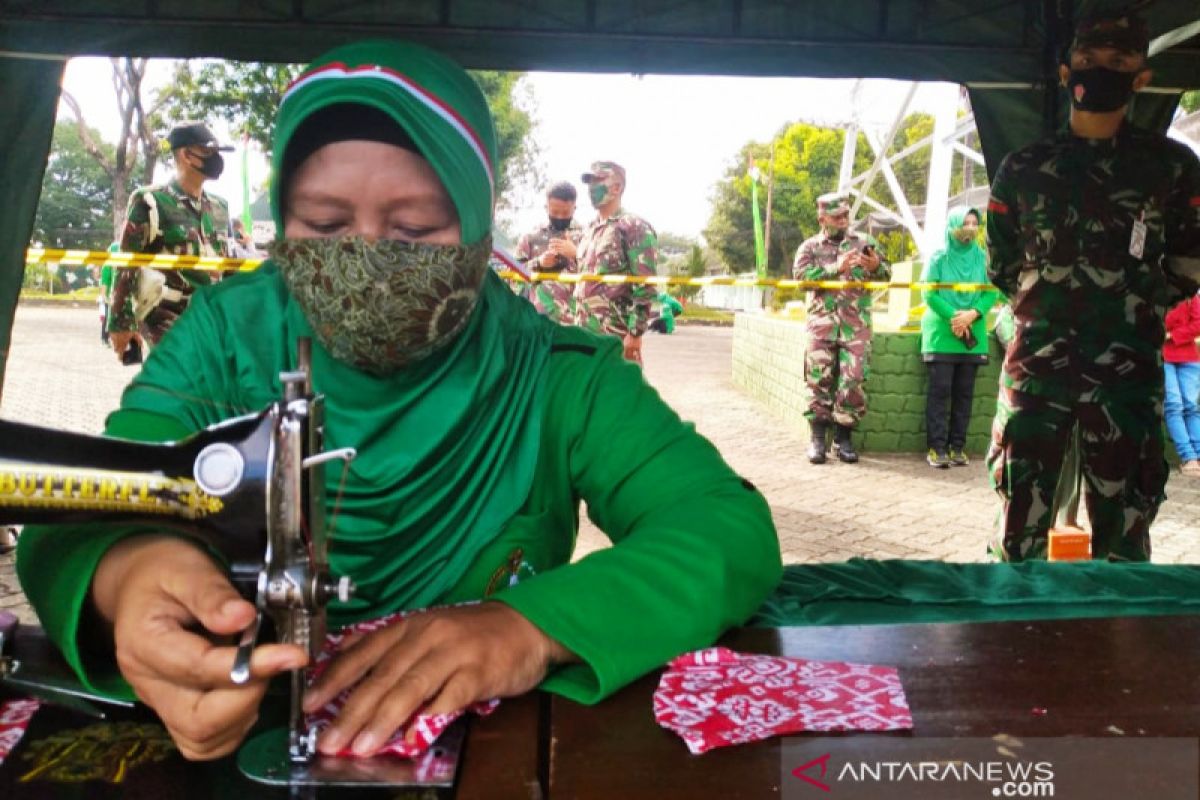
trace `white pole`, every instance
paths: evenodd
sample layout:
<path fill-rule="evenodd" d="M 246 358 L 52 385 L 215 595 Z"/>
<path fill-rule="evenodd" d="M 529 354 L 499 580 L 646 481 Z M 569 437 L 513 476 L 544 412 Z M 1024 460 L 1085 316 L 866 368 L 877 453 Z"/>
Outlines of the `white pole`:
<path fill-rule="evenodd" d="M 957 85 L 947 83 L 933 87 L 935 116 L 923 235 L 918 243 L 923 261 L 928 260 L 944 241 L 954 149 L 953 144 L 959 104 L 959 89 Z"/>
<path fill-rule="evenodd" d="M 887 159 L 886 153 L 890 149 L 907 113 L 919 84 L 912 82 L 888 132 L 881 142 L 879 152 L 872 165 L 864 175 L 862 188 L 851 209 L 851 219 L 853 220 L 856 216 L 865 196 L 869 193 L 875 178 L 879 173 L 883 164 Z"/>
<path fill-rule="evenodd" d="M 857 137 L 859 129 L 859 123 L 858 104 L 862 79 L 857 79 L 851 91 L 851 110 L 852 120 L 845 130 L 845 136 L 837 190 L 842 193 L 847 191 L 854 174 L 853 170 L 856 152 Z"/>

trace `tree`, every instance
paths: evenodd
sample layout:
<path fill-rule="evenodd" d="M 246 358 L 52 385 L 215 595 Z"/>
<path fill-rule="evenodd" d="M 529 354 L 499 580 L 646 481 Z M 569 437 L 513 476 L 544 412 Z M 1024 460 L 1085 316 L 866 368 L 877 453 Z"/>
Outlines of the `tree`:
<path fill-rule="evenodd" d="M 1180 105 L 1186 113 L 1192 113 L 1200 109 L 1200 90 L 1185 92 L 1180 99 Z"/>
<path fill-rule="evenodd" d="M 690 277 L 700 277 L 706 273 L 708 264 L 705 251 L 697 244 L 693 244 L 689 249 L 676 274 L 680 274 Z M 692 298 L 700 291 L 701 287 L 693 285 L 675 287 L 675 295 L 685 298 Z"/>
<path fill-rule="evenodd" d="M 73 114 L 80 140 L 84 148 L 108 176 L 111 188 L 112 239 L 119 238 L 134 177 L 138 176 L 141 183 L 150 183 L 160 152 L 158 138 L 155 134 L 158 102 L 148 106 L 142 97 L 147 58 L 111 58 L 112 79 L 121 126 L 117 141 L 112 147 L 106 146 L 86 123 L 76 99 L 64 89 L 60 97 Z"/>
<path fill-rule="evenodd" d="M 105 249 L 113 238 L 113 222 L 109 211 L 114 207 L 112 177 L 100 164 L 115 162 L 114 146 L 102 141 L 99 131 L 88 128 L 88 140 L 100 151 L 101 159 L 96 159 L 85 143 L 76 123 L 63 120 L 56 124 L 34 223 L 33 237 L 48 247 L 75 249 Z M 126 197 L 131 189 L 128 177 L 124 188 Z"/>
<path fill-rule="evenodd" d="M 791 259 L 800 242 L 817 229 L 815 200 L 818 196 L 836 188 L 845 132 L 841 130 L 814 126 L 806 123 L 795 123 L 785 127 L 776 137 L 771 246 L 767 257 L 769 274 L 782 275 L 790 273 Z M 754 238 L 750 196 L 750 180 L 746 166 L 750 157 L 761 165 L 770 159 L 770 143 L 749 142 L 745 145 L 731 161 L 723 180 L 717 185 L 713 199 L 713 211 L 703 236 L 719 259 L 732 271 L 748 271 L 754 265 Z M 861 172 L 869 165 L 866 138 L 860 138 L 855 165 Z"/>
<path fill-rule="evenodd" d="M 246 134 L 265 153 L 270 153 L 276 114 L 287 87 L 302 70 L 302 65 L 225 61 L 207 61 L 194 64 L 184 61 L 177 64 L 172 82 L 159 96 L 165 113 L 172 119 L 224 119 L 237 132 Z M 523 72 L 473 71 L 472 75 L 486 97 L 495 122 L 499 160 L 497 193 L 503 203 L 507 191 L 516 184 L 537 182 L 539 150 L 530 134 L 533 123 L 520 82 Z"/>
<path fill-rule="evenodd" d="M 302 65 L 227 61 L 204 61 L 195 66 L 186 60 L 176 63 L 171 83 L 159 93 L 165 117 L 177 122 L 187 119 L 207 121 L 217 118 L 225 120 L 237 133 L 246 135 L 265 153 L 270 153 L 275 118 L 284 93 L 291 82 L 302 71 Z"/>
<path fill-rule="evenodd" d="M 768 274 L 790 277 L 792 258 L 801 241 L 817 232 L 816 198 L 837 188 L 845 131 L 800 123 L 786 125 L 775 138 L 775 169 Z M 727 268 L 735 272 L 751 270 L 754 263 L 754 237 L 747 161 L 752 158 L 762 167 L 770 158 L 771 143 L 749 142 L 739 150 L 714 191 L 712 213 L 703 236 Z M 893 166 L 897 179 L 910 204 L 925 203 L 931 150 L 927 145 Z M 934 119 L 929 114 L 913 113 L 904 120 L 888 152 L 893 155 L 931 135 Z M 909 258 L 914 244 L 906 230 L 886 234 L 885 253 Z M 875 154 L 861 132 L 856 145 L 854 172 L 860 174 L 868 169 Z M 883 176 L 876 176 L 867 196 L 884 206 L 893 206 L 895 201 Z M 957 193 L 968 179 L 976 183 L 987 178 L 982 170 L 974 166 L 952 174 L 951 193 Z"/>

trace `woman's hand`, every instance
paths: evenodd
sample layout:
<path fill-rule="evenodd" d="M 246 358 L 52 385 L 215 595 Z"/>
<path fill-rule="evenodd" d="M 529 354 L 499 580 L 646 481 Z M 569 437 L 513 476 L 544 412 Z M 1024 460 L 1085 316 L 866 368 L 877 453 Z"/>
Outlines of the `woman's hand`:
<path fill-rule="evenodd" d="M 427 714 L 457 712 L 476 701 L 519 695 L 538 686 L 552 664 L 573 660 L 573 656 L 518 612 L 497 601 L 478 605 L 439 609 L 413 615 L 383 629 L 364 635 L 343 649 L 305 696 L 304 708 L 311 713 L 360 680 L 334 723 L 321 735 L 317 747 L 323 754 L 336 754 L 349 744 L 356 755 L 367 756 L 380 749 L 417 710 L 428 703 Z"/>
<path fill-rule="evenodd" d="M 979 313 L 972 309 L 956 311 L 951 319 L 951 328 L 955 336 L 963 336 L 970 327 L 979 317 Z"/>
<path fill-rule="evenodd" d="M 117 664 L 139 698 L 157 712 L 185 759 L 213 759 L 228 754 L 238 746 L 257 718 L 257 710 L 271 676 L 307 664 L 307 652 L 293 645 L 268 645 L 256 648 L 251 659 L 251 681 L 237 686 L 229 678 L 236 648 L 214 644 L 214 640 L 240 633 L 256 618 L 256 607 L 241 598 L 211 558 L 196 546 L 174 537 L 141 537 L 120 542 L 103 557 L 93 580 L 92 595 L 98 613 L 112 624 Z"/>

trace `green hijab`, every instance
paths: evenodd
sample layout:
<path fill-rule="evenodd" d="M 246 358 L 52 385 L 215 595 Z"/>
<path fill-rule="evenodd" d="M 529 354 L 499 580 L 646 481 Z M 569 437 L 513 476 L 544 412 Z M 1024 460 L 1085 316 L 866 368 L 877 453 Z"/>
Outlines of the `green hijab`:
<path fill-rule="evenodd" d="M 327 447 L 353 446 L 359 451 L 343 488 L 339 468 L 326 471 L 330 510 L 341 492 L 340 507 L 329 547 L 332 568 L 353 578 L 359 590 L 348 606 L 332 609 L 335 620 L 344 621 L 432 604 L 460 580 L 482 547 L 492 541 L 523 504 L 531 486 L 541 435 L 540 387 L 545 375 L 553 327 L 488 273 L 475 310 L 464 331 L 449 346 L 388 376 L 368 374 L 334 359 L 314 340 L 314 388 L 325 395 Z M 405 131 L 442 180 L 459 214 L 463 243 L 475 243 L 490 235 L 494 202 L 495 133 L 486 100 L 472 78 L 457 64 L 426 48 L 402 42 L 372 41 L 335 48 L 308 67 L 284 95 L 276 128 L 272 208 L 278 231 L 283 231 L 284 207 L 278 193 L 280 170 L 292 136 L 308 116 L 331 104 L 362 104 L 384 111 Z M 296 302 L 288 297 L 283 328 L 300 335 L 308 326 Z"/>
<path fill-rule="evenodd" d="M 487 101 L 473 78 L 455 62 L 427 48 L 401 41 L 373 40 L 337 47 L 315 60 L 288 87 L 281 102 L 274 137 L 271 201 L 277 236 L 283 237 L 283 204 L 279 196 L 280 176 L 288 143 L 306 118 L 327 106 L 345 103 L 367 105 L 387 114 L 410 136 L 420 153 L 431 163 L 458 210 L 464 244 L 474 244 L 490 232 L 495 201 L 495 166 L 498 162 L 495 130 Z"/>
<path fill-rule="evenodd" d="M 955 234 L 961 229 L 968 214 L 973 214 L 981 224 L 983 219 L 978 210 L 965 207 L 955 207 L 948 212 L 945 238 L 945 248 L 933 256 L 937 266 L 937 283 L 987 283 L 986 254 L 975 238 L 966 243 L 959 241 Z M 940 297 L 957 310 L 973 308 L 980 295 L 978 291 L 961 292 L 948 289 L 937 290 Z"/>

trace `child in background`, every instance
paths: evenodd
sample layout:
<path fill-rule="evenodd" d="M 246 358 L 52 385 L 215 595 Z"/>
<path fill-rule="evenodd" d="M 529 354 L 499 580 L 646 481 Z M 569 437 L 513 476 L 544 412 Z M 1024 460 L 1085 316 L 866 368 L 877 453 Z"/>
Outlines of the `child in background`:
<path fill-rule="evenodd" d="M 1181 302 L 1169 311 L 1165 318 L 1166 335 L 1163 350 L 1165 389 L 1164 413 L 1167 429 L 1181 461 L 1181 473 L 1191 477 L 1200 477 L 1200 408 L 1197 403 L 1200 392 L 1200 353 L 1197 349 L 1196 339 L 1200 334 L 1200 297 L 1194 296 Z"/>

